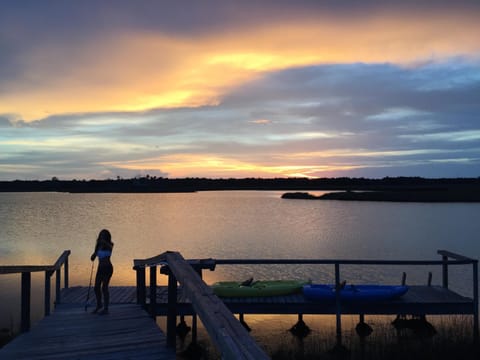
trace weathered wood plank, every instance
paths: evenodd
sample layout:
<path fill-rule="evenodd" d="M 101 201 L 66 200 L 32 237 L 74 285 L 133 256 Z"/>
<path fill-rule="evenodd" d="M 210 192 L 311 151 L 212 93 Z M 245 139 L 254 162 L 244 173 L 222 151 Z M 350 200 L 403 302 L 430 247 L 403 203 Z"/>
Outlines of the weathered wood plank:
<path fill-rule="evenodd" d="M 175 352 L 171 349 L 166 348 L 166 340 L 164 335 L 153 320 L 136 304 L 115 305 L 111 306 L 109 315 L 102 316 L 86 312 L 76 304 L 67 305 L 63 304 L 58 306 L 54 313 L 40 321 L 31 331 L 15 339 L 0 350 L 0 359 L 58 359 L 62 358 L 77 359 L 105 359 L 124 358 L 147 359 L 175 359 Z"/>
<path fill-rule="evenodd" d="M 439 250 L 438 249 L 437 254 L 451 258 L 455 260 L 462 261 L 476 262 L 478 260 L 458 254 L 445 250 Z"/>
<path fill-rule="evenodd" d="M 168 266 L 180 283 L 184 286 L 184 290 L 188 298 L 190 298 L 195 309 L 212 340 L 217 346 L 224 358 L 235 359 L 267 359 L 268 357 L 264 351 L 259 347 L 240 323 L 232 314 L 220 299 L 213 293 L 212 289 L 203 282 L 198 274 L 186 260 L 178 252 L 170 252 L 165 254 Z"/>
<path fill-rule="evenodd" d="M 114 286 L 109 288 L 110 294 L 110 300 L 111 304 L 136 303 L 136 291 L 135 287 L 131 286 Z M 88 287 L 75 286 L 67 289 L 62 289 L 61 294 L 62 303 L 82 304 L 86 303 L 88 291 Z M 95 296 L 93 287 L 90 287 L 89 303 L 94 304 L 95 302 Z"/>
<path fill-rule="evenodd" d="M 394 302 L 389 303 L 397 308 L 400 306 L 431 305 L 435 305 L 441 308 L 442 304 L 455 305 L 461 306 L 472 303 L 472 299 L 467 297 L 462 296 L 448 289 L 438 286 L 411 286 L 408 292 L 400 299 Z M 222 298 L 223 302 L 228 305 L 233 304 L 243 305 L 251 307 L 260 304 L 281 305 L 288 307 L 297 306 L 300 313 L 306 305 L 312 305 L 316 304 L 306 300 L 301 293 L 289 295 L 274 297 L 256 297 L 234 298 Z M 111 304 L 136 303 L 136 292 L 135 287 L 126 286 L 110 287 Z M 85 305 L 88 287 L 69 287 L 71 288 L 62 290 L 62 303 L 79 304 Z M 167 302 L 167 287 L 163 286 L 157 288 L 157 303 L 159 307 L 166 306 Z M 179 304 L 190 304 L 190 301 L 186 295 L 183 287 L 179 287 L 177 299 Z M 89 303 L 94 304 L 96 299 L 91 288 Z"/>
<path fill-rule="evenodd" d="M 10 274 L 28 272 L 35 272 L 48 271 L 53 269 L 54 268 L 50 265 L 2 265 L 4 266 L 0 266 L 0 274 Z"/>
<path fill-rule="evenodd" d="M 68 257 L 71 253 L 70 250 L 65 250 L 53 265 L 0 265 L 0 274 L 8 274 L 29 272 L 52 271 L 59 269 L 64 263 L 68 261 Z"/>

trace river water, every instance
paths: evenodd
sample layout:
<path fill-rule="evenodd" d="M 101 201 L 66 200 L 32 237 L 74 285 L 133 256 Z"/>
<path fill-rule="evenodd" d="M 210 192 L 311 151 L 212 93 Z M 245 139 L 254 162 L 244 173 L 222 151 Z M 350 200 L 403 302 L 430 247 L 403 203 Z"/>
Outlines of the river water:
<path fill-rule="evenodd" d="M 480 259 L 480 204 L 462 203 L 401 203 L 289 200 L 281 199 L 281 191 L 216 191 L 210 192 L 159 194 L 79 194 L 57 193 L 0 193 L 0 265 L 53 264 L 64 249 L 70 249 L 70 285 L 88 285 L 91 266 L 90 258 L 98 232 L 104 228 L 110 229 L 115 245 L 112 260 L 115 270 L 111 285 L 135 285 L 135 274 L 132 269 L 133 259 L 147 258 L 169 250 L 179 251 L 186 258 L 230 258 L 367 259 L 438 260 L 437 249 L 443 249 Z M 332 282 L 334 278 L 333 266 L 218 266 L 214 272 L 205 271 L 204 277 L 208 284 L 220 280 L 243 280 L 252 276 L 256 279 L 310 279 L 316 282 Z M 433 265 L 413 268 L 376 266 L 366 267 L 344 266 L 340 277 L 351 283 L 400 283 L 403 270 L 407 273 L 407 284 L 426 284 L 429 271 L 433 273 L 433 284 L 441 283 L 441 270 Z M 0 328 L 18 328 L 20 275 L 0 275 L 0 300 L 2 308 L 0 315 Z M 471 266 L 452 267 L 450 278 L 452 289 L 471 297 L 472 281 Z M 32 298 L 33 322 L 41 317 L 43 295 Z M 43 294 L 43 273 L 33 275 L 33 291 Z M 166 277 L 160 275 L 159 283 L 166 284 Z"/>

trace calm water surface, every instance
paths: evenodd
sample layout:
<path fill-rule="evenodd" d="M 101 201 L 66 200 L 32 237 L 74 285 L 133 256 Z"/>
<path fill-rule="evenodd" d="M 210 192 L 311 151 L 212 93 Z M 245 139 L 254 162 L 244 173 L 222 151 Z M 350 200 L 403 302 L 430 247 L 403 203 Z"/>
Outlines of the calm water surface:
<path fill-rule="evenodd" d="M 446 249 L 475 258 L 480 259 L 479 222 L 480 204 L 446 204 L 359 202 L 284 200 L 280 198 L 282 192 L 270 191 L 227 191 L 177 194 L 75 194 L 53 193 L 0 193 L 0 264 L 53 264 L 64 249 L 70 249 L 70 285 L 88 285 L 91 263 L 89 259 L 98 232 L 104 227 L 111 231 L 115 245 L 112 260 L 115 270 L 111 285 L 134 285 L 136 275 L 132 269 L 133 259 L 150 257 L 168 250 L 180 251 L 185 258 L 280 258 L 431 259 L 438 260 L 437 249 Z M 249 267 L 219 266 L 215 272 L 205 272 L 205 280 L 210 283 L 222 279 L 245 279 L 252 276 L 258 279 L 288 278 L 299 279 L 310 279 L 321 282 L 333 281 L 333 266 L 259 266 Z M 407 283 L 426 283 L 429 271 L 433 272 L 433 283 L 441 283 L 440 273 L 436 267 L 403 268 L 399 267 L 349 267 L 341 268 L 343 278 L 350 282 L 399 283 L 403 271 L 407 271 Z M 19 288 L 20 275 L 2 275 L 0 279 L 0 301 L 5 304 L 0 315 L 0 328 L 15 326 Z M 471 295 L 472 276 L 470 267 L 455 267 L 451 275 L 452 287 L 466 295 Z M 33 276 L 33 288 L 42 295 L 32 299 L 34 310 L 42 308 L 43 290 L 43 273 Z M 166 283 L 166 277 L 160 276 L 159 283 Z"/>

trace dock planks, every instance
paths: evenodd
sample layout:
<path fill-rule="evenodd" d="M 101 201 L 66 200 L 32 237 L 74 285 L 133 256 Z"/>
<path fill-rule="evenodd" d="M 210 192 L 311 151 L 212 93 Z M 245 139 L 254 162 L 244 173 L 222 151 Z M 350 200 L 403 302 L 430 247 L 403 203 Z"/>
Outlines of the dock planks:
<path fill-rule="evenodd" d="M 132 286 L 110 286 L 111 306 L 110 314 L 105 316 L 94 315 L 90 313 L 95 305 L 93 289 L 90 290 L 89 312 L 84 311 L 88 287 L 76 286 L 61 290 L 61 303 L 57 305 L 52 315 L 46 317 L 33 327 L 31 331 L 20 336 L 0 350 L 0 359 L 87 359 L 91 360 L 118 359 L 175 359 L 175 352 L 166 346 L 166 337 L 149 315 L 136 302 L 136 288 Z M 409 292 L 399 300 L 385 303 L 377 303 L 371 306 L 365 304 L 360 307 L 343 305 L 342 314 L 398 314 L 471 314 L 473 304 L 471 299 L 439 286 L 411 286 Z M 226 298 L 222 299 L 229 309 L 235 313 L 268 314 L 335 314 L 335 307 L 308 301 L 300 294 L 286 296 L 251 298 Z M 157 289 L 157 315 L 167 315 L 167 288 L 160 285 Z M 193 314 L 193 308 L 180 287 L 177 296 L 179 315 Z"/>
<path fill-rule="evenodd" d="M 472 314 L 474 305 L 471 298 L 465 297 L 440 286 L 410 286 L 409 290 L 401 299 L 380 303 L 353 305 L 343 304 L 342 314 L 355 314 L 359 313 L 370 314 L 396 314 L 400 313 L 407 314 Z M 295 314 L 299 313 L 308 314 L 335 314 L 335 308 L 332 304 L 307 301 L 302 294 L 294 294 L 284 296 L 264 297 L 222 298 L 223 302 L 235 313 L 266 314 Z M 129 286 L 110 287 L 111 303 L 116 304 L 127 303 L 134 304 L 136 300 L 136 288 Z M 62 303 L 71 303 L 85 306 L 88 287 L 72 287 L 62 290 Z M 181 286 L 177 294 L 177 302 L 179 315 L 189 315 L 193 313 L 189 299 L 185 295 Z M 167 315 L 167 287 L 160 285 L 157 289 L 157 315 Z M 91 307 L 95 304 L 93 292 L 90 296 Z"/>
<path fill-rule="evenodd" d="M 136 303 L 136 288 L 131 286 L 109 286 L 110 298 L 110 304 L 132 304 Z M 61 289 L 61 302 L 64 304 L 81 304 L 85 305 L 88 293 L 88 287 L 80 286 L 76 286 L 72 287 Z M 95 295 L 92 287 L 90 290 L 89 299 L 88 303 L 95 305 Z"/>
<path fill-rule="evenodd" d="M 123 304 L 111 305 L 110 314 L 101 316 L 84 311 L 84 306 L 77 304 L 62 304 L 57 306 L 53 314 L 44 318 L 28 332 L 16 338 L 0 350 L 0 358 L 4 360 L 11 359 L 87 359 L 91 360 L 118 359 L 158 359 L 162 360 L 175 359 L 175 350 L 166 347 L 166 336 L 147 313 L 139 306 L 135 304 Z"/>

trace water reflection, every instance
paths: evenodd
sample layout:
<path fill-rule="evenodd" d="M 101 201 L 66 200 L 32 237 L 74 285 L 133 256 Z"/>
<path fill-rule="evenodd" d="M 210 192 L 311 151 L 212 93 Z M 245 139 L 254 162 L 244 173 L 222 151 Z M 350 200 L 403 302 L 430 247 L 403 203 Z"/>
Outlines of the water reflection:
<path fill-rule="evenodd" d="M 7 329 L 12 332 L 17 333 L 20 329 L 20 315 L 21 281 L 21 274 L 11 274 L 7 275 L 1 275 L 0 280 L 0 302 L 2 305 L 0 312 L 0 329 Z M 44 311 L 44 286 L 45 280 L 43 271 L 40 273 L 32 273 L 31 280 L 32 285 L 31 289 L 32 293 L 31 298 L 31 324 L 33 325 L 43 317 Z M 51 305 L 53 305 L 53 292 L 51 297 L 52 301 Z"/>
<path fill-rule="evenodd" d="M 147 258 L 169 250 L 180 251 L 185 258 L 325 258 L 378 259 L 439 259 L 435 250 L 442 248 L 480 259 L 480 244 L 477 240 L 480 224 L 477 220 L 480 204 L 415 204 L 324 201 L 284 200 L 280 198 L 282 192 L 268 191 L 229 191 L 179 194 L 75 194 L 53 193 L 0 193 L 0 264 L 53 264 L 64 249 L 70 249 L 70 286 L 88 285 L 91 264 L 90 259 L 98 232 L 101 228 L 109 228 L 116 248 L 111 260 L 116 268 L 110 285 L 134 285 L 135 273 L 132 269 L 134 258 Z M 219 280 L 270 279 L 281 278 L 296 279 L 309 279 L 320 282 L 333 282 L 333 266 L 316 265 L 312 266 L 259 266 L 218 266 L 215 272 L 205 271 L 203 276 L 209 284 Z M 400 283 L 403 270 L 407 272 L 407 284 L 423 284 L 427 282 L 428 272 L 433 272 L 433 284 L 441 283 L 441 275 L 437 267 L 369 267 L 341 266 L 341 277 L 351 283 Z M 11 300 L 19 294 L 20 276 L 1 275 L 0 280 L 0 299 L 10 310 L 1 312 L 0 327 L 10 326 L 12 314 L 17 313 L 18 301 Z M 469 296 L 472 280 L 471 269 L 466 267 L 451 267 L 452 288 Z M 43 300 L 43 273 L 32 277 L 32 283 L 39 295 L 31 298 Z M 166 276 L 158 276 L 159 284 L 166 284 Z M 44 305 L 35 305 L 41 314 Z"/>

